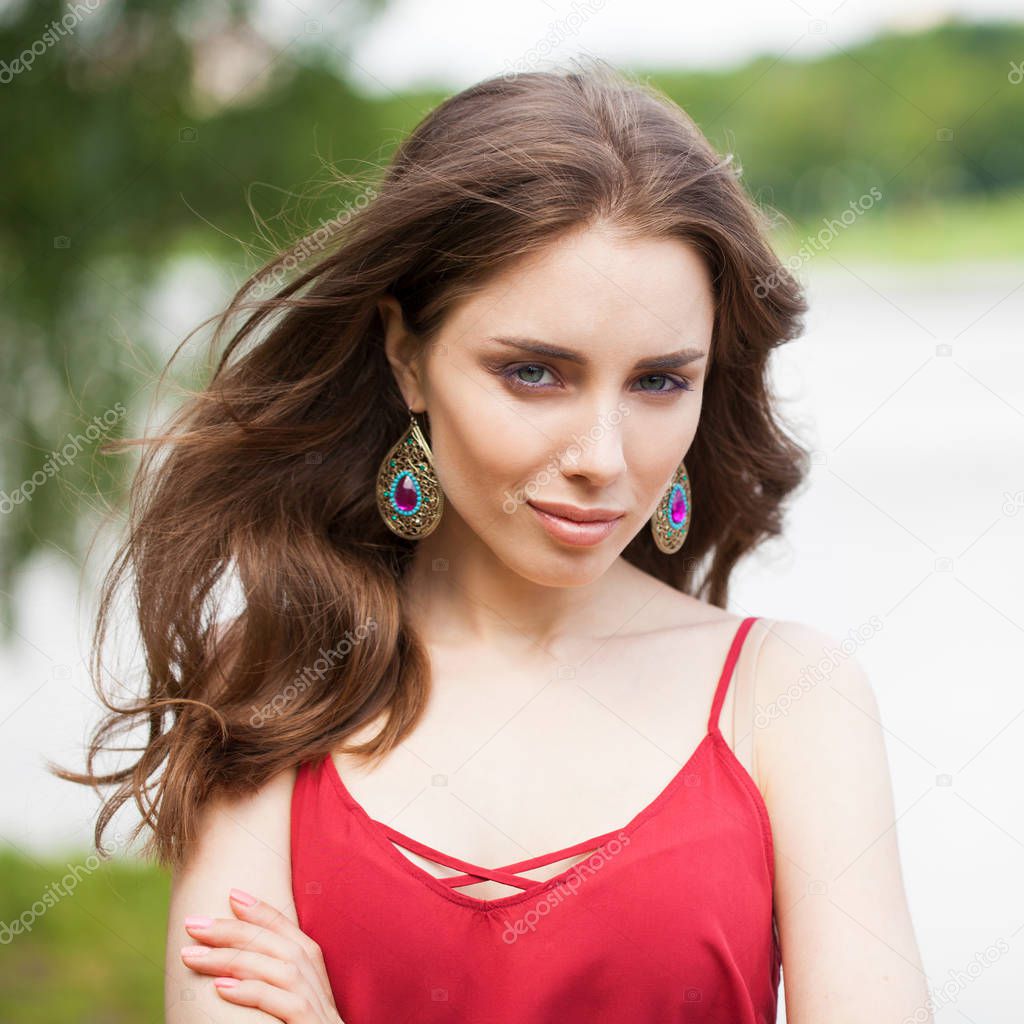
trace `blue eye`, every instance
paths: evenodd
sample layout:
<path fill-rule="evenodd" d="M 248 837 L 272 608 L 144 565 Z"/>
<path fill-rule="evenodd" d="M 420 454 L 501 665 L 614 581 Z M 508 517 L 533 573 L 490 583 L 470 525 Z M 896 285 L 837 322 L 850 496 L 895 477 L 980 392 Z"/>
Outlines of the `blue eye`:
<path fill-rule="evenodd" d="M 660 380 L 658 379 L 669 381 L 675 385 L 675 387 L 650 389 L 640 389 L 643 390 L 651 390 L 657 393 L 678 390 L 692 390 L 692 384 L 685 378 L 677 378 L 662 374 L 650 374 L 640 378 L 641 381 Z"/>
<path fill-rule="evenodd" d="M 501 375 L 512 388 L 522 391 L 533 390 L 543 390 L 551 385 L 540 383 L 543 374 L 552 372 L 546 367 L 532 363 L 530 364 L 520 364 L 502 371 Z M 665 394 L 677 391 L 693 391 L 693 385 L 688 379 L 664 374 L 647 374 L 637 379 L 642 382 L 664 380 L 671 384 L 667 387 L 653 388 L 641 387 L 640 390 L 652 394 Z M 526 372 L 534 374 L 534 380 L 524 380 L 519 374 Z"/>
<path fill-rule="evenodd" d="M 549 371 L 544 367 L 534 364 L 525 364 L 513 369 L 505 376 L 511 383 L 529 388 L 536 387 L 538 383 L 536 380 L 532 381 L 526 381 L 516 375 L 525 370 L 532 371 L 538 371 L 542 374 Z"/>

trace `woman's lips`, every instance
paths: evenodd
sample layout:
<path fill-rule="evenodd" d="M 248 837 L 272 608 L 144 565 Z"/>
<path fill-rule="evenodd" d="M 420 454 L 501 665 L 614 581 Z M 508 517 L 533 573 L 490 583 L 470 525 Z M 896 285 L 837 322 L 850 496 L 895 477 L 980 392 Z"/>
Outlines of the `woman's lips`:
<path fill-rule="evenodd" d="M 624 517 L 620 515 L 617 519 L 586 522 L 579 522 L 546 512 L 529 503 L 527 503 L 550 536 L 565 543 L 576 546 L 591 546 L 599 543 L 609 535 Z"/>

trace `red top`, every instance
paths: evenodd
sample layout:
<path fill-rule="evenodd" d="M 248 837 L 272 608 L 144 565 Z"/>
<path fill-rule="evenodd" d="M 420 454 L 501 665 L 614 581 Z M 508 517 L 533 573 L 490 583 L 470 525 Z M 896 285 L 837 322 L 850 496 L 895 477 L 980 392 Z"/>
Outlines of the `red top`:
<path fill-rule="evenodd" d="M 321 946 L 338 1011 L 346 1024 L 594 1024 L 598 1022 L 761 1024 L 775 1021 L 781 958 L 773 914 L 774 860 L 769 814 L 758 788 L 722 736 L 717 722 L 734 665 L 755 616 L 739 624 L 717 685 L 704 739 L 659 795 L 623 827 L 551 853 L 491 869 L 461 861 L 414 840 L 370 816 L 345 788 L 331 756 L 299 766 L 291 807 L 292 888 L 300 928 Z M 486 877 L 523 890 L 497 899 L 476 899 L 457 890 Z M 591 850 L 593 855 L 544 881 L 533 881 L 514 874 Z M 391 841 L 466 874 L 438 878 L 406 857 Z"/>

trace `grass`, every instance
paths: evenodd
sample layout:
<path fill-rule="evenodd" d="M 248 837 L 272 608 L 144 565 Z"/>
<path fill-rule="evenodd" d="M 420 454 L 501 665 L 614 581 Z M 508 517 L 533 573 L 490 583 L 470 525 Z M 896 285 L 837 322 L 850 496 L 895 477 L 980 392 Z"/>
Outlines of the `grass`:
<path fill-rule="evenodd" d="M 852 224 L 839 228 L 832 239 L 824 242 L 828 252 L 816 251 L 815 259 L 831 254 L 841 261 L 922 264 L 983 261 L 1024 260 L 1024 193 L 1012 192 L 988 200 L 962 199 L 954 202 L 906 204 L 889 210 L 881 203 L 860 214 Z M 783 225 L 777 229 L 774 238 L 780 257 L 796 255 L 802 242 L 823 230 L 825 217 L 807 223 Z M 838 218 L 843 211 L 839 209 L 831 217 Z"/>
<path fill-rule="evenodd" d="M 169 886 L 167 872 L 142 862 L 120 860 L 105 862 L 87 853 L 42 862 L 0 849 L 0 1020 L 39 1024 L 163 1024 L 163 968 Z M 11 933 L 16 921 L 22 922 L 20 934 Z"/>

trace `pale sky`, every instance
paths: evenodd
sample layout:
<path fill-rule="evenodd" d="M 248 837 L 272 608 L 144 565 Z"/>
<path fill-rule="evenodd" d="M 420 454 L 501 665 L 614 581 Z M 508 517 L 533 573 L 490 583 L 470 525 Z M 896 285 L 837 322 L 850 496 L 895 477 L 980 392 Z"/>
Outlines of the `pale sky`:
<path fill-rule="evenodd" d="M 361 88 L 374 94 L 427 84 L 455 90 L 496 73 L 539 68 L 567 57 L 590 53 L 627 68 L 711 67 L 731 64 L 760 53 L 808 56 L 836 51 L 887 27 L 911 29 L 928 26 L 954 13 L 970 20 L 986 18 L 1024 18 L 1022 0 L 900 0 L 896 9 L 891 0 L 725 0 L 715 3 L 687 4 L 672 0 L 528 0 L 500 3 L 471 0 L 393 0 L 384 14 L 355 39 L 353 74 Z M 263 0 L 258 21 L 275 38 L 285 41 L 313 21 L 329 39 L 352 38 L 345 24 L 346 0 Z"/>

